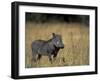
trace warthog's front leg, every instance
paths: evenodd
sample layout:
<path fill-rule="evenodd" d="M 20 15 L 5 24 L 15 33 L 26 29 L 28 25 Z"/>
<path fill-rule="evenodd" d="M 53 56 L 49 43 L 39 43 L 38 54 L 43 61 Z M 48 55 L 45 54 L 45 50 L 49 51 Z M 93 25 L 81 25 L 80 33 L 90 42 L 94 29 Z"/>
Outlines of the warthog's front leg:
<path fill-rule="evenodd" d="M 42 55 L 39 54 L 37 58 L 37 60 L 40 60 L 42 56 Z"/>
<path fill-rule="evenodd" d="M 57 54 L 54 54 L 53 56 L 54 62 L 56 60 Z"/>

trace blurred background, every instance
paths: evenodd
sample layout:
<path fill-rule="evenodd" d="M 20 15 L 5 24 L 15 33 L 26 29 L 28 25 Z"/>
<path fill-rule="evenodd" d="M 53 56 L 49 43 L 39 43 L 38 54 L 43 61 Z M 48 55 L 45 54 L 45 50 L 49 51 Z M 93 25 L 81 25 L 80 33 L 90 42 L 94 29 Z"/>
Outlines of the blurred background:
<path fill-rule="evenodd" d="M 41 67 L 47 67 L 64 66 L 74 66 L 85 65 L 89 65 L 89 16 L 87 15 L 81 15 L 63 14 L 56 14 L 38 13 L 27 13 L 26 11 L 25 19 L 26 17 L 25 38 L 25 66 L 26 68 Z M 34 40 L 40 40 L 38 39 L 44 40 L 48 40 L 52 38 L 52 33 L 60 34 L 62 36 L 62 40 L 65 46 L 64 49 L 60 50 L 58 53 L 57 59 L 51 64 L 49 61 L 48 57 L 44 56 L 43 56 L 39 62 L 33 62 L 31 61 L 32 57 L 32 54 L 31 45 Z"/>
<path fill-rule="evenodd" d="M 31 13 L 26 13 L 26 22 L 32 22 L 37 23 L 41 23 L 52 22 L 50 23 L 61 22 L 59 23 L 64 22 L 70 23 L 74 22 L 83 23 L 81 24 L 89 25 L 89 15 L 74 15 L 66 14 L 68 15 L 64 14 L 49 14 L 45 13 L 47 14 L 43 13 L 33 13 L 35 14 Z"/>

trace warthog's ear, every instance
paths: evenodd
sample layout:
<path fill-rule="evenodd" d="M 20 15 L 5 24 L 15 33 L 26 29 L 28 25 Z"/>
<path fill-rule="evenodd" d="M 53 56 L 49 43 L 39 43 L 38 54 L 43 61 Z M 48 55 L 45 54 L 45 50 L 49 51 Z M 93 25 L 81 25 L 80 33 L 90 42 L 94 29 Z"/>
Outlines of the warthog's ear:
<path fill-rule="evenodd" d="M 55 34 L 55 33 L 52 33 L 53 37 L 57 36 Z"/>

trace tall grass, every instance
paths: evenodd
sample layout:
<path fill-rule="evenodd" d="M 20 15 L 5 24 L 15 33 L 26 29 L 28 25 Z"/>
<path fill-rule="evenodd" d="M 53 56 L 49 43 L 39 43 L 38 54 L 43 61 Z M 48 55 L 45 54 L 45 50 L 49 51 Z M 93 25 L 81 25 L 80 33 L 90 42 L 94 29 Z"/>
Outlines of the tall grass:
<path fill-rule="evenodd" d="M 26 23 L 25 34 L 25 67 L 27 68 L 38 67 L 42 67 L 59 66 L 71 66 L 88 65 L 89 63 L 89 27 L 86 26 L 86 25 L 78 23 L 43 23 L 45 24 L 41 23 L 32 23 L 28 22 Z M 40 39 L 44 40 L 48 40 L 48 39 L 52 38 L 52 33 L 56 33 L 61 35 L 62 36 L 62 40 L 64 44 L 64 49 L 61 49 L 58 53 L 57 59 L 51 64 L 48 59 L 48 57 L 44 56 L 42 57 L 40 61 L 36 62 L 32 62 L 31 60 L 32 58 L 32 54 L 31 45 L 32 41 Z"/>

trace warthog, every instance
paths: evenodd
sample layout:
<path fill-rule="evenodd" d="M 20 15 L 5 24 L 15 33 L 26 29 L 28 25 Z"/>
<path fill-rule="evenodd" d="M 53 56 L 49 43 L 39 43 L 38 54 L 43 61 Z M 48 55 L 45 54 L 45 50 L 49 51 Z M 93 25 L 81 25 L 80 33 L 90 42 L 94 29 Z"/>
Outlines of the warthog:
<path fill-rule="evenodd" d="M 52 35 L 54 36 L 50 39 L 46 41 L 44 40 L 36 40 L 32 42 L 32 56 L 33 56 L 32 60 L 36 62 L 36 60 L 40 60 L 41 56 L 43 55 L 48 56 L 51 63 L 52 63 L 52 55 L 54 59 L 55 58 L 56 58 L 59 50 L 65 47 L 64 46 L 64 45 L 62 41 L 61 35 L 60 35 L 53 33 Z"/>

